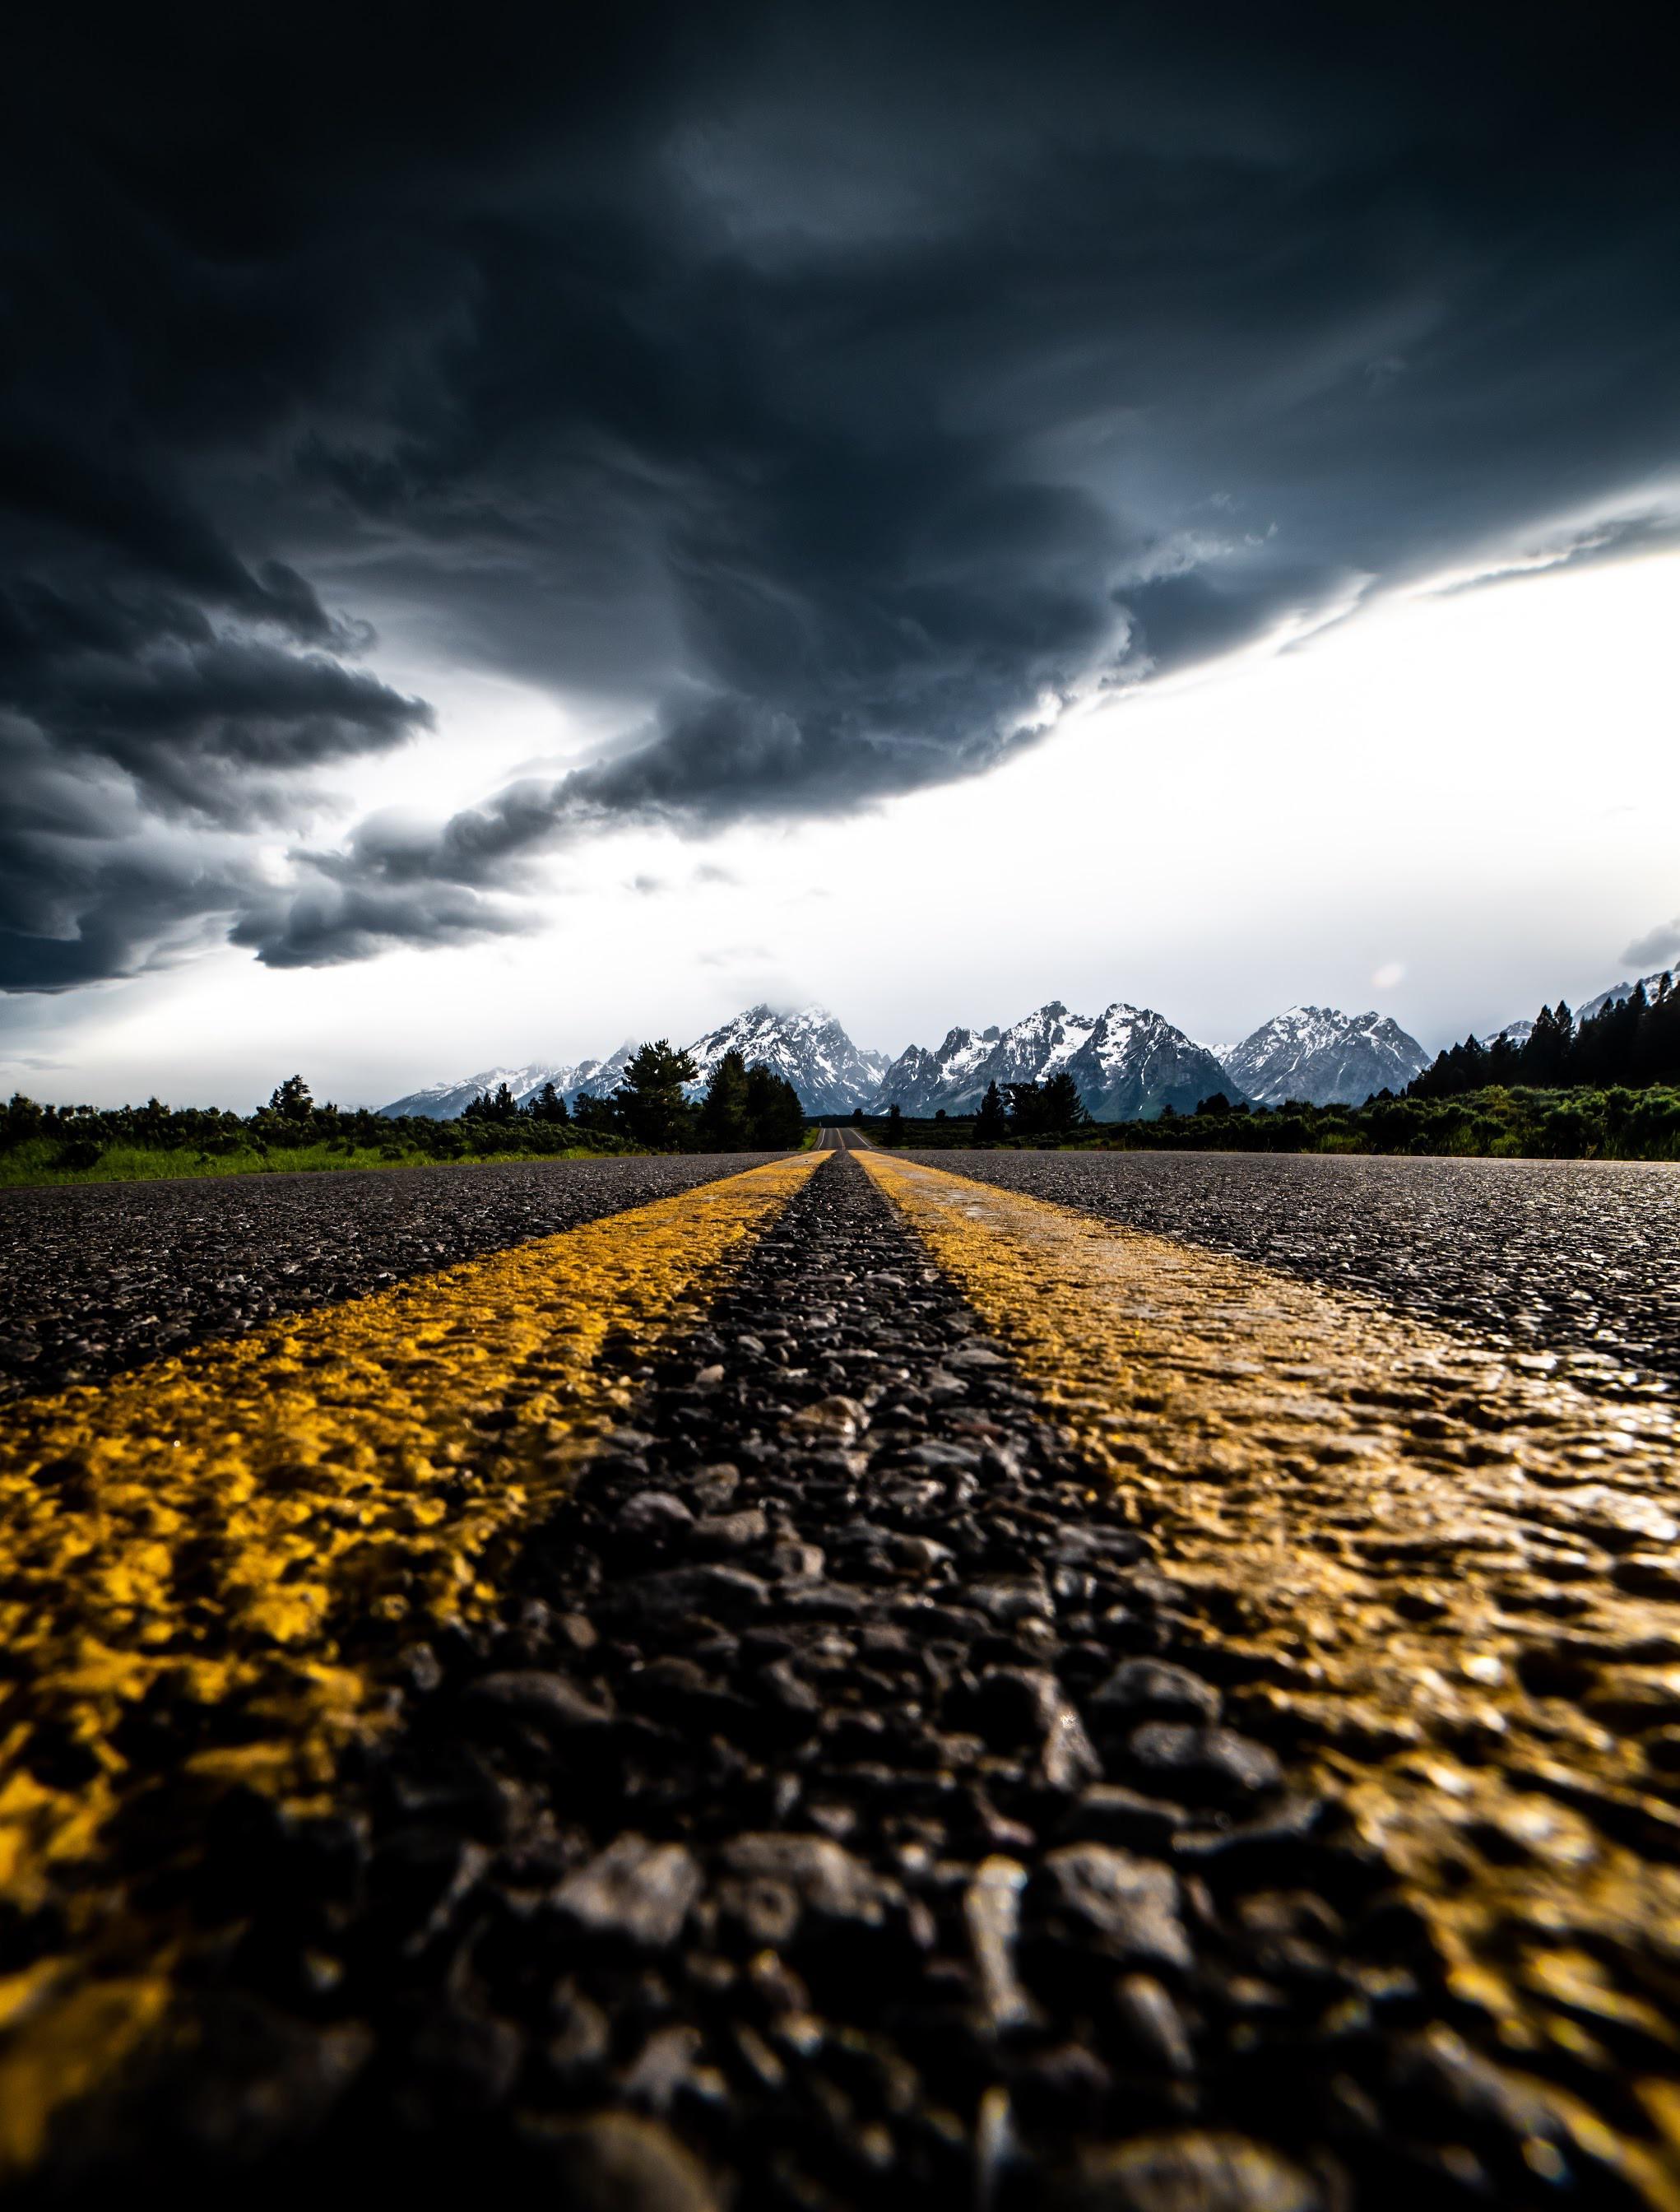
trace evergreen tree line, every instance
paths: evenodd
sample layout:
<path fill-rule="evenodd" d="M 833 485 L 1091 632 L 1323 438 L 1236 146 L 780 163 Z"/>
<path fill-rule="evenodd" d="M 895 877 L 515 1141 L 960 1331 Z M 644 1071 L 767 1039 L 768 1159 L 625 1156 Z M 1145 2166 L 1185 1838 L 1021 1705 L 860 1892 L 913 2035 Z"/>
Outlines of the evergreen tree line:
<path fill-rule="evenodd" d="M 1519 1043 L 1501 1036 L 1485 1045 L 1473 1036 L 1443 1052 L 1409 1087 L 1405 1096 L 1427 1099 L 1459 1096 L 1495 1086 L 1537 1088 L 1680 1085 L 1680 991 L 1665 971 L 1653 996 L 1640 982 L 1628 999 L 1609 1004 L 1577 1023 L 1566 1002 L 1541 1008 L 1528 1037 Z"/>
<path fill-rule="evenodd" d="M 995 1081 L 990 1084 L 975 1116 L 973 1139 L 979 1144 L 1016 1140 L 1058 1139 L 1092 1126 L 1092 1120 L 1072 1077 L 1062 1071 L 1040 1082 L 1010 1083 L 1000 1088 Z"/>
<path fill-rule="evenodd" d="M 1296 1103 L 1273 1109 L 1233 1108 L 1222 1098 L 1206 1100 L 1189 1116 L 1166 1111 L 1155 1121 L 1128 1123 L 1099 1133 L 1101 1145 L 1126 1149 L 1355 1153 L 1475 1158 L 1680 1159 L 1680 1088 L 1653 1084 L 1639 1087 L 1516 1088 L 1496 1085 L 1476 1092 L 1432 1098 L 1380 1092 L 1361 1106 L 1314 1106 Z"/>
<path fill-rule="evenodd" d="M 608 1098 L 579 1093 L 572 1110 L 573 1121 L 583 1131 L 617 1134 L 648 1149 L 664 1152 L 782 1151 L 798 1148 L 804 1139 L 804 1112 L 795 1089 L 761 1062 L 749 1066 L 737 1049 L 725 1054 L 713 1070 L 704 1097 L 692 1104 L 685 1094 L 700 1072 L 692 1056 L 662 1040 L 642 1046 L 628 1062 L 618 1089 Z"/>
<path fill-rule="evenodd" d="M 964 1121 L 965 1142 L 982 1146 L 1022 1140 L 1059 1139 L 1094 1126 L 1073 1078 L 1063 1072 L 1043 1081 L 1000 1085 L 992 1080 L 970 1126 Z M 895 1103 L 889 1109 L 882 1141 L 890 1146 L 905 1141 L 903 1109 Z M 864 1118 L 862 1108 L 853 1110 L 853 1124 L 864 1127 Z M 948 1115 L 943 1108 L 934 1116 L 936 1126 L 947 1124 Z"/>
<path fill-rule="evenodd" d="M 1680 1160 L 1680 1087 L 1653 1084 L 1639 1087 L 1518 1088 L 1495 1085 L 1474 1093 L 1434 1099 L 1381 1091 L 1362 1105 L 1313 1106 L 1297 1101 L 1269 1109 L 1213 1094 L 1186 1115 L 1168 1105 L 1157 1118 L 1022 1134 L 1015 1130 L 1004 1097 L 989 1097 L 974 1114 L 911 1121 L 889 1115 L 884 1141 L 921 1148 L 963 1150 L 978 1146 L 1058 1145 L 1117 1150 L 1356 1153 L 1418 1156 Z"/>
<path fill-rule="evenodd" d="M 984 1132 L 980 1115 L 901 1123 L 895 1139 L 889 1122 L 886 1139 L 919 1148 L 965 1150 L 978 1145 L 1066 1144 L 1103 1150 L 1356 1153 L 1418 1156 L 1680 1160 L 1680 1088 L 1653 1084 L 1639 1088 L 1514 1089 L 1496 1085 L 1479 1092 L 1433 1100 L 1381 1092 L 1361 1106 L 1292 1104 L 1266 1109 L 1215 1095 L 1186 1115 L 1168 1107 L 1154 1120 L 1089 1125 L 1083 1130 L 1021 1139 L 1010 1134 L 1006 1114 L 1002 1135 Z"/>
<path fill-rule="evenodd" d="M 640 1048 L 610 1097 L 579 1097 L 573 1109 L 550 1082 L 522 1104 L 504 1084 L 474 1097 L 458 1118 L 394 1117 L 315 1102 L 305 1079 L 294 1074 L 276 1087 L 265 1106 L 249 1116 L 215 1108 L 171 1108 L 155 1097 L 141 1107 L 41 1104 L 19 1092 L 0 1111 L 0 1153 L 26 1153 L 40 1168 L 74 1172 L 93 1170 L 111 1152 L 180 1153 L 203 1168 L 252 1153 L 288 1165 L 285 1155 L 369 1155 L 373 1162 L 423 1156 L 445 1162 L 497 1155 L 549 1156 L 575 1148 L 610 1152 L 636 1146 L 661 1152 L 797 1149 L 804 1139 L 804 1111 L 793 1088 L 764 1066 L 746 1067 L 740 1053 L 727 1054 L 714 1071 L 704 1100 L 692 1106 L 682 1095 L 698 1073 L 690 1056 L 663 1042 Z"/>

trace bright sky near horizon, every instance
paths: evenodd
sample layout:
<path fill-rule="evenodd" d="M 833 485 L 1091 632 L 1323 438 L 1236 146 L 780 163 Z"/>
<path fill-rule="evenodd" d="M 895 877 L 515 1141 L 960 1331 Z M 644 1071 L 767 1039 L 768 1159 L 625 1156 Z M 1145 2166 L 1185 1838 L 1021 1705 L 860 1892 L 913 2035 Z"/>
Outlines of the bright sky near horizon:
<path fill-rule="evenodd" d="M 692 1037 L 753 1001 L 827 1003 L 861 1045 L 936 1042 L 949 1024 L 1008 1022 L 1052 996 L 1091 1012 L 1118 997 L 1154 1006 L 1203 1042 L 1230 1042 L 1291 1002 L 1388 1011 L 1431 1048 L 1565 994 L 1576 1002 L 1636 968 L 1626 950 L 1679 900 L 1680 746 L 1669 643 L 1680 626 L 1680 555 L 1651 556 L 1394 601 L 1280 652 L 1258 650 L 1093 708 L 986 776 L 890 800 L 851 818 L 725 830 L 702 839 L 628 829 L 554 865 L 546 925 L 530 935 L 323 969 L 266 970 L 230 946 L 158 973 L 74 994 L 0 1001 L 0 1081 L 41 1096 L 108 1104 L 155 1091 L 246 1108 L 294 1066 L 340 1103 L 379 1104 L 425 1082 L 487 1067 L 604 1053 L 628 1034 Z M 410 805 L 443 811 L 455 798 L 463 735 L 494 781 L 577 742 L 560 710 L 538 691 L 418 665 L 393 674 L 439 702 L 439 729 L 415 738 L 400 781 Z M 371 804 L 391 786 L 385 763 L 348 804 Z"/>

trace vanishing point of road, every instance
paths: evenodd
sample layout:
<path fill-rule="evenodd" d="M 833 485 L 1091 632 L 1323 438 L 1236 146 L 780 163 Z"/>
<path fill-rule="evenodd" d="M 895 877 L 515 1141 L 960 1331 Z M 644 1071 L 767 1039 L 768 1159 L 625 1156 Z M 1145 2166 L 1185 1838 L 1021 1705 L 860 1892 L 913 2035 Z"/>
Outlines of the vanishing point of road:
<path fill-rule="evenodd" d="M 1535 2205 L 1680 2207 L 1680 1173 L 1589 1164 L 882 1152 L 842 1126 L 792 1157 L 640 1160 L 19 1193 L 0 1205 L 0 2168 L 22 2198 L 91 2203 L 139 2185 L 268 2199 L 357 2185 L 428 2203 L 496 2184 L 595 2212 L 955 2205 L 1223 2212 Z"/>

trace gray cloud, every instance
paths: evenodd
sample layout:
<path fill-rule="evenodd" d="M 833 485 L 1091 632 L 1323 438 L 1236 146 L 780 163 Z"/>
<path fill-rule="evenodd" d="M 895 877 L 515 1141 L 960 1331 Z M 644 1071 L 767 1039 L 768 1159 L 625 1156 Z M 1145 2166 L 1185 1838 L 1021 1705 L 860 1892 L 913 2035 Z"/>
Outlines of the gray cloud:
<path fill-rule="evenodd" d="M 155 964 L 202 945 L 215 917 L 237 912 L 252 889 L 252 869 L 238 841 L 223 836 L 189 836 L 149 821 L 130 786 L 113 778 L 97 781 L 56 763 L 40 734 L 0 720 L 0 763 L 3 763 L 5 804 L 0 817 L 0 973 L 13 989 L 50 992 L 70 989 Z"/>
<path fill-rule="evenodd" d="M 1628 945 L 1622 957 L 1641 969 L 1651 969 L 1680 958 L 1680 915 L 1668 922 L 1659 926 Z"/>
<path fill-rule="evenodd" d="M 632 820 L 701 831 L 743 818 L 835 812 L 992 769 L 1092 690 L 1132 685 L 1445 570 L 1628 556 L 1670 541 L 1674 514 L 1652 491 L 1680 449 L 1680 317 L 1671 274 L 1677 191 L 1667 108 L 1632 21 L 1581 38 L 1568 10 L 1416 8 L 1404 30 L 1339 6 L 1006 9 L 926 4 L 833 12 L 790 5 L 604 10 L 587 32 L 532 9 L 513 38 L 403 42 L 371 21 L 313 21 L 206 12 L 200 37 L 165 57 L 140 21 L 114 33 L 98 64 L 43 11 L 13 74 L 31 93 L 8 143 L 21 213 L 13 276 L 33 349 L 0 433 L 17 464 L 0 502 L 0 698 L 71 779 L 128 787 L 135 810 L 104 842 L 27 830 L 19 865 L 48 871 L 3 944 L 14 986 L 127 970 L 200 921 L 278 965 L 343 959 L 522 927 L 539 856 Z M 500 671 L 617 714 L 620 744 L 564 777 L 523 779 L 428 830 L 374 815 L 333 848 L 300 848 L 292 896 L 249 876 L 227 833 L 300 820 L 311 774 L 393 746 L 427 712 L 355 663 L 377 604 L 445 660 Z"/>
<path fill-rule="evenodd" d="M 243 913 L 229 933 L 234 944 L 253 947 L 263 964 L 278 969 L 332 964 L 365 958 L 400 945 L 441 946 L 530 928 L 530 918 L 512 907 L 494 905 L 472 891 L 449 884 L 419 882 L 403 886 L 321 882 L 294 893 L 247 894 Z"/>

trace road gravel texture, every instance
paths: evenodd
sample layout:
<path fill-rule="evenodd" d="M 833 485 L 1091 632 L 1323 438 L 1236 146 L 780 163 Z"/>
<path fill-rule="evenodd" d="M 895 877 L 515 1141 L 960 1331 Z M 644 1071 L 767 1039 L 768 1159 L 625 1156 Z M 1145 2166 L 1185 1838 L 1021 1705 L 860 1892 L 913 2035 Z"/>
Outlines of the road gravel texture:
<path fill-rule="evenodd" d="M 761 1164 L 770 1154 L 633 1158 L 379 1171 L 260 1176 L 10 1191 L 0 1194 L 0 1400 L 96 1379 L 210 1338 L 236 1335 L 270 1318 L 345 1298 L 655 1200 Z"/>
<path fill-rule="evenodd" d="M 1555 1353 L 1572 1381 L 1615 1395 L 1680 1378 L 1680 1168 L 1669 1164 L 941 1151 L 904 1156 L 1155 1234 L 1184 1238 L 1313 1280 L 1374 1294 L 1409 1314 L 1471 1330 L 1489 1348 Z"/>
<path fill-rule="evenodd" d="M 383 2201 L 439 2202 L 486 2184 L 577 2212 L 834 2212 L 844 2206 L 974 2206 L 977 2212 L 1346 2212 L 1346 2208 L 1635 2205 L 1612 2132 L 1590 2116 L 1574 2128 L 1502 2065 L 1381 1856 L 1228 1715 L 1242 1686 L 1109 1486 L 1068 1454 L 1012 1365 L 852 1160 L 832 1161 L 793 1199 L 701 1331 L 638 1379 L 643 1395 L 558 1516 L 525 1550 L 498 1628 L 448 1631 L 405 1656 L 405 1721 L 345 1773 L 336 1814 L 288 1816 L 254 1795 L 229 1807 L 180 1901 L 196 1917 L 174 2045 L 68 2131 L 48 2171 L 57 2201 L 104 2202 L 150 2182 L 283 2197 L 377 2180 Z M 1666 2066 L 1662 2027 L 1633 2009 L 1595 2032 L 1647 2040 Z M 1602 2095 L 1602 2072 L 1563 2055 L 1578 2096 Z"/>

